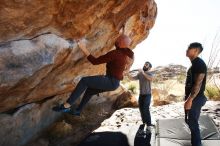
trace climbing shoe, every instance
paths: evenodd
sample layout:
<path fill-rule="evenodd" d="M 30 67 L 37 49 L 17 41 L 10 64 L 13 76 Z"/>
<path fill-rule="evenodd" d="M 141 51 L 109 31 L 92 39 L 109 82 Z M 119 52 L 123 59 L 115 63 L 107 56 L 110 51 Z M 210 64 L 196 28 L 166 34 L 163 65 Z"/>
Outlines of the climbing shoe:
<path fill-rule="evenodd" d="M 75 116 L 80 116 L 80 111 L 79 110 L 75 110 L 73 111 L 71 110 L 67 113 Z"/>
<path fill-rule="evenodd" d="M 58 112 L 69 113 L 71 110 L 71 108 L 66 108 L 65 109 L 64 104 L 62 104 L 57 106 L 56 106 L 52 108 L 54 111 Z"/>

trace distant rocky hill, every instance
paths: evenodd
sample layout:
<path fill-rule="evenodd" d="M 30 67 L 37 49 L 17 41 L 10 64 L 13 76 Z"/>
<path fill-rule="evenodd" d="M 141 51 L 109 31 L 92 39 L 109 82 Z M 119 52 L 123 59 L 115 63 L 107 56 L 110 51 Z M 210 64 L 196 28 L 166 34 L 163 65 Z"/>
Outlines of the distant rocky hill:
<path fill-rule="evenodd" d="M 158 76 L 164 80 L 168 80 L 167 79 L 175 77 L 179 75 L 185 75 L 186 73 L 187 68 L 184 66 L 180 65 L 170 64 L 171 65 L 164 66 L 160 66 L 156 67 L 153 71 L 156 76 Z"/>

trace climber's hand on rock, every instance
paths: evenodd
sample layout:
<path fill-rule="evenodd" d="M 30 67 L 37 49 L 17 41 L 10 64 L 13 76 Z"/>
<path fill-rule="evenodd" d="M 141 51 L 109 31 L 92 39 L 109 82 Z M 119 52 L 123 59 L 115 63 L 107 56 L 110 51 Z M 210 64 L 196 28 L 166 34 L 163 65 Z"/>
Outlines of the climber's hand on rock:
<path fill-rule="evenodd" d="M 85 48 L 86 48 L 86 47 L 85 43 L 79 40 L 77 40 L 77 43 L 80 49 Z"/>
<path fill-rule="evenodd" d="M 87 49 L 86 46 L 85 41 L 80 40 L 80 41 L 77 42 L 77 43 L 79 47 L 87 57 L 88 55 L 89 57 L 90 53 Z"/>

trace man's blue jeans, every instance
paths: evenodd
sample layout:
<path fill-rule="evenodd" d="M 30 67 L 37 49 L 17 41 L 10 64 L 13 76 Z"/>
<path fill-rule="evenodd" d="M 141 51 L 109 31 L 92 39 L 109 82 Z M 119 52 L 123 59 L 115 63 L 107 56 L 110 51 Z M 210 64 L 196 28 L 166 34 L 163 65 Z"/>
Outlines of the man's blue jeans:
<path fill-rule="evenodd" d="M 192 106 L 188 113 L 188 123 L 191 133 L 191 142 L 192 146 L 201 146 L 201 137 L 200 132 L 199 125 L 198 121 L 200 116 L 202 106 L 204 106 L 207 100 L 208 99 L 204 96 L 199 96 L 195 98 L 192 103 Z"/>
<path fill-rule="evenodd" d="M 149 106 L 150 108 L 151 98 L 151 94 L 148 94 L 144 95 L 139 95 L 139 101 L 138 99 L 139 104 L 139 108 L 143 123 L 146 123 L 149 127 L 152 123 L 151 122 L 151 116 Z"/>
<path fill-rule="evenodd" d="M 91 98 L 94 95 L 102 92 L 115 90 L 116 89 L 118 88 L 120 84 L 120 80 L 117 79 L 111 76 L 105 75 L 107 76 L 102 75 L 99 75 L 95 76 L 90 76 L 84 77 L 80 80 L 75 89 L 72 93 L 67 101 L 68 103 L 72 105 L 81 95 L 84 91 L 85 93 L 83 97 L 77 110 L 81 111 L 82 109 L 85 105 Z"/>

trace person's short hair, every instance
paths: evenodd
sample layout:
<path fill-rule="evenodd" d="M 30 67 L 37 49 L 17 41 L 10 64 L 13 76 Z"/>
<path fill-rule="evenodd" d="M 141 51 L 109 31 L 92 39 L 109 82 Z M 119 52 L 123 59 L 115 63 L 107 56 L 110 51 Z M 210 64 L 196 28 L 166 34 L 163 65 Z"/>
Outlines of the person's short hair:
<path fill-rule="evenodd" d="M 152 64 L 148 61 L 146 61 L 145 64 L 149 64 L 149 67 L 152 68 Z"/>
<path fill-rule="evenodd" d="M 203 47 L 201 43 L 195 42 L 191 43 L 188 47 L 188 49 L 197 48 L 200 50 L 200 54 L 203 50 Z"/>

